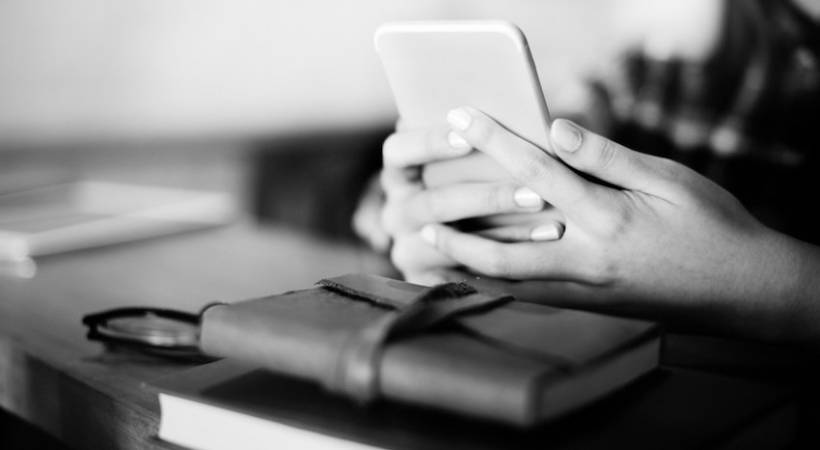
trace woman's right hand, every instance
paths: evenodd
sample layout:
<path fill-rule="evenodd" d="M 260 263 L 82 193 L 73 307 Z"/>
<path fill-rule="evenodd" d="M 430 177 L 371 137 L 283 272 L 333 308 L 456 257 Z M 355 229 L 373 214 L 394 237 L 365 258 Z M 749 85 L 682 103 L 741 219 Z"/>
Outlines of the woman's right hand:
<path fill-rule="evenodd" d="M 426 225 L 419 234 L 443 253 L 465 266 L 457 278 L 487 277 L 521 281 L 530 293 L 540 294 L 540 301 L 562 306 L 609 310 L 617 313 L 676 321 L 687 326 L 765 339 L 820 342 L 820 306 L 817 301 L 820 290 L 820 248 L 796 240 L 767 228 L 751 215 L 734 196 L 710 180 L 673 161 L 636 152 L 563 119 L 552 122 L 550 137 L 555 156 L 517 135 L 478 110 L 464 106 L 450 113 L 452 127 L 477 149 L 494 158 L 521 182 L 563 211 L 566 231 L 559 241 L 500 243 L 442 225 Z"/>

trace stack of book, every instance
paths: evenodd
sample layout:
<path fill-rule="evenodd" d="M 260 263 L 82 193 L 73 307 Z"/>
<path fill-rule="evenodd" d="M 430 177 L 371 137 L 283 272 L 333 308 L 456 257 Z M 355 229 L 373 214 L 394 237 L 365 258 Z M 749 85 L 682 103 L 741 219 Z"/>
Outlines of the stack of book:
<path fill-rule="evenodd" d="M 424 293 L 424 287 L 370 276 L 344 276 L 321 287 L 213 307 L 204 313 L 201 344 L 205 352 L 228 358 L 152 383 L 159 396 L 162 413 L 159 438 L 195 449 L 246 448 L 450 448 L 461 446 L 468 448 L 612 448 L 627 445 L 632 448 L 687 448 L 746 442 L 783 444 L 790 438 L 788 393 L 762 384 L 698 372 L 659 369 L 660 329 L 653 323 L 512 301 L 453 317 L 425 330 L 387 342 L 379 359 L 378 400 L 366 405 L 326 389 L 326 377 L 338 365 L 338 357 L 369 324 L 387 319 Z M 754 420 L 766 441 L 743 433 Z"/>

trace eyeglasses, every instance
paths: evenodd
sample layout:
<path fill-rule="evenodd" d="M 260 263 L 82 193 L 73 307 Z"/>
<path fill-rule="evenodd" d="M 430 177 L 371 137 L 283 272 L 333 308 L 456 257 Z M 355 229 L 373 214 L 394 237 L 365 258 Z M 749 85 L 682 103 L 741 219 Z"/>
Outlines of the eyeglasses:
<path fill-rule="evenodd" d="M 89 328 L 86 338 L 102 342 L 112 347 L 121 346 L 142 352 L 180 360 L 195 361 L 208 361 L 214 359 L 202 353 L 199 348 L 200 322 L 201 313 L 211 305 L 206 306 L 197 314 L 171 309 L 136 307 L 117 308 L 83 316 L 82 322 Z"/>

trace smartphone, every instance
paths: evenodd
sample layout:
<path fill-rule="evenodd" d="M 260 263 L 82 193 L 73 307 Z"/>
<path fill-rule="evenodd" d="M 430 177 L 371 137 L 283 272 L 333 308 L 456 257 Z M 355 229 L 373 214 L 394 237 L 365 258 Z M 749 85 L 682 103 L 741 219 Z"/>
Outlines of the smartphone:
<path fill-rule="evenodd" d="M 523 33 L 517 26 L 505 21 L 408 21 L 386 23 L 378 28 L 374 36 L 375 46 L 383 64 L 398 110 L 402 128 L 413 129 L 446 126 L 446 115 L 449 110 L 461 106 L 471 106 L 484 112 L 518 135 L 549 151 L 549 114 L 528 44 Z"/>

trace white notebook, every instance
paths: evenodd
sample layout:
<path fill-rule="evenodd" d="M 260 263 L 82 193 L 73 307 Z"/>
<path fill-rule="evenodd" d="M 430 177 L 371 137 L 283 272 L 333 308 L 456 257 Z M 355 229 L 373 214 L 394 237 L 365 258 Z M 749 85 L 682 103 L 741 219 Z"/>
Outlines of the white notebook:
<path fill-rule="evenodd" d="M 128 241 L 228 223 L 236 214 L 235 202 L 227 193 L 94 181 L 78 181 L 33 188 L 0 194 L 0 260 L 17 260 L 38 256 Z"/>

